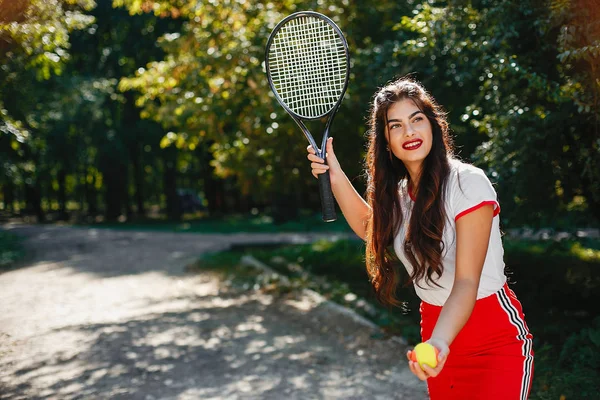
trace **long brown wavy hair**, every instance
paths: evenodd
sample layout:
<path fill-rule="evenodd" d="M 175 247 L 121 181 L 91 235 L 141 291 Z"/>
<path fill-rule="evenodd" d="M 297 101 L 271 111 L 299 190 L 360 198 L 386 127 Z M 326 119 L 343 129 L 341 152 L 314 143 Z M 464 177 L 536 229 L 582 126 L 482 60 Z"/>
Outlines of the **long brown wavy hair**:
<path fill-rule="evenodd" d="M 406 285 L 419 281 L 425 277 L 426 282 L 435 282 L 434 275 L 441 276 L 443 269 L 441 262 L 444 245 L 442 237 L 446 217 L 444 195 L 450 170 L 449 160 L 453 155 L 453 147 L 445 114 L 443 110 L 419 83 L 409 78 L 402 78 L 383 87 L 375 94 L 370 116 L 368 136 L 368 151 L 366 159 L 367 187 L 367 201 L 372 211 L 367 224 L 366 243 L 366 262 L 367 270 L 379 302 L 390 305 L 401 305 L 395 294 L 403 270 L 393 249 L 394 236 L 403 222 L 402 206 L 398 195 L 399 183 L 404 180 L 417 191 L 412 194 L 416 197 L 412 210 L 404 252 L 414 268 L 406 280 Z M 386 133 L 387 112 L 391 105 L 405 99 L 410 99 L 427 116 L 432 128 L 432 147 L 422 166 L 419 182 L 415 184 L 410 181 L 410 176 L 404 164 L 389 151 Z"/>

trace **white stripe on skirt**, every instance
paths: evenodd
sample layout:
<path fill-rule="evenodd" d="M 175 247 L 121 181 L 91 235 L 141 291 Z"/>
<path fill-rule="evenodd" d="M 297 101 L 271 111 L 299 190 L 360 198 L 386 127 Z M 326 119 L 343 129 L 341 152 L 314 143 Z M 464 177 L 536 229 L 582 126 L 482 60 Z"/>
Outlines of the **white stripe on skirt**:
<path fill-rule="evenodd" d="M 522 348 L 522 352 L 525 359 L 523 366 L 523 376 L 521 386 L 520 400 L 526 400 L 529 390 L 531 379 L 533 359 L 532 350 L 532 339 L 527 337 L 529 332 L 523 319 L 519 316 L 519 312 L 512 303 L 506 291 L 506 285 L 497 294 L 501 307 L 508 315 L 510 323 L 517 328 L 518 333 L 517 338 L 518 340 L 523 342 Z"/>

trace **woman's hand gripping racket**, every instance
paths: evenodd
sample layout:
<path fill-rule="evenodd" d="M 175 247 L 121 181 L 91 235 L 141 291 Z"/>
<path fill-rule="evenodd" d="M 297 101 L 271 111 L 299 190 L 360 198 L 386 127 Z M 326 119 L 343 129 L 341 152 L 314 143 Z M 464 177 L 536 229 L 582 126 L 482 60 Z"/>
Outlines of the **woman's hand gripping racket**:
<path fill-rule="evenodd" d="M 333 119 L 347 88 L 349 73 L 349 53 L 347 43 L 341 31 L 334 22 L 324 15 L 314 12 L 306 11 L 292 14 L 284 19 L 275 27 L 268 40 L 266 50 L 266 71 L 269 83 L 278 101 L 297 123 L 319 157 L 326 161 L 326 144 Z M 335 204 L 331 188 L 329 171 L 319 175 L 319 186 L 322 206 L 323 220 L 327 222 L 336 220 Z M 317 146 L 313 137 L 302 120 L 314 120 L 328 116 L 321 147 Z"/>

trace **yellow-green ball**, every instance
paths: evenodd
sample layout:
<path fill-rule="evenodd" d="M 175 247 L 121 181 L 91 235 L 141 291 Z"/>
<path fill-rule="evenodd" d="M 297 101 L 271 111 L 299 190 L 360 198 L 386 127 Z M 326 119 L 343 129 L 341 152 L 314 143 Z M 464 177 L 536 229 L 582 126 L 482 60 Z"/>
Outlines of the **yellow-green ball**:
<path fill-rule="evenodd" d="M 435 347 L 428 343 L 419 343 L 413 350 L 411 359 L 415 362 L 418 362 L 422 369 L 425 364 L 433 368 L 437 367 L 437 359 L 439 352 Z"/>

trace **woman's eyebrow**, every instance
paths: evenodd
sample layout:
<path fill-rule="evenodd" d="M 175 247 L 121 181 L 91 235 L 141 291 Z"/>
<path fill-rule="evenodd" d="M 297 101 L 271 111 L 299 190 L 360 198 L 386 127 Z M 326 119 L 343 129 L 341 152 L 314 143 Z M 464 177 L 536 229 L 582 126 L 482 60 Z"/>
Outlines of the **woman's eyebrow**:
<path fill-rule="evenodd" d="M 411 119 L 417 114 L 423 112 L 420 110 L 418 110 L 409 115 L 408 119 L 410 120 Z M 388 122 L 388 124 L 392 122 L 401 122 L 401 120 L 399 119 L 389 119 Z"/>

